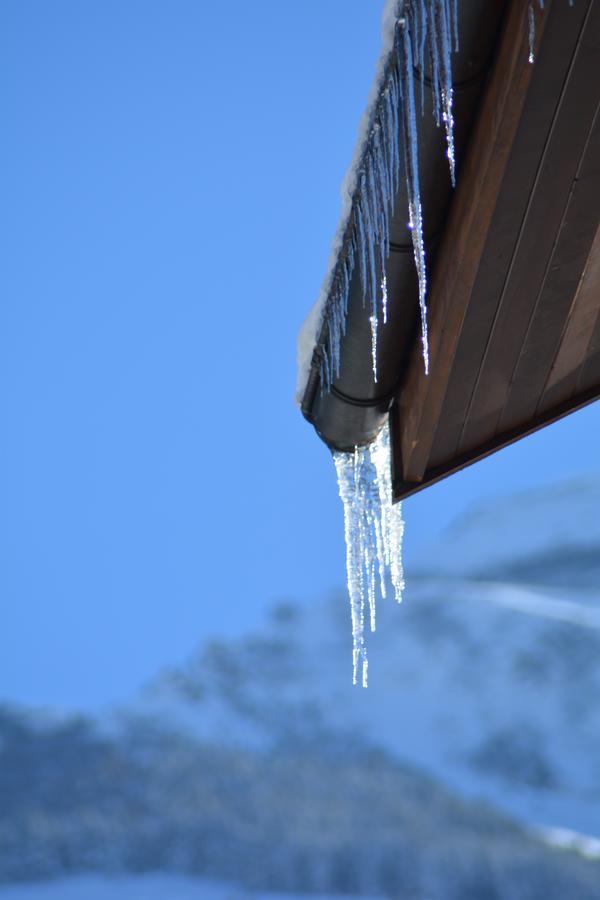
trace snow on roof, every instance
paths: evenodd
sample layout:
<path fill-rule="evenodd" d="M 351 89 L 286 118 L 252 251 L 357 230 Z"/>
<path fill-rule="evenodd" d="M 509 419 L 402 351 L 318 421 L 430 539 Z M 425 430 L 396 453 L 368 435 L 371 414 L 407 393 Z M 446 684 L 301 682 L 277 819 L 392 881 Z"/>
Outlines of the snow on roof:
<path fill-rule="evenodd" d="M 382 21 L 383 43 L 366 111 L 361 120 L 358 138 L 352 160 L 342 185 L 342 212 L 321 291 L 301 330 L 298 342 L 298 374 L 297 395 L 300 405 L 306 389 L 314 353 L 325 320 L 327 325 L 326 339 L 320 353 L 321 383 L 327 390 L 340 372 L 341 341 L 345 334 L 350 286 L 356 265 L 360 271 L 363 300 L 370 311 L 373 375 L 377 382 L 377 332 L 381 315 L 384 325 L 387 319 L 385 269 L 389 248 L 389 231 L 402 167 L 408 195 L 408 226 L 411 232 L 418 282 L 424 367 L 427 374 L 429 364 L 426 297 L 427 283 L 419 177 L 417 104 L 415 97 L 415 77 L 423 83 L 426 55 L 430 62 L 435 123 L 444 125 L 452 185 L 454 181 L 453 97 L 451 54 L 458 48 L 457 0 L 386 0 Z"/>
<path fill-rule="evenodd" d="M 341 184 L 341 210 L 339 222 L 332 242 L 326 274 L 316 301 L 310 310 L 299 332 L 297 343 L 297 377 L 296 400 L 300 406 L 305 392 L 310 372 L 312 357 L 324 322 L 326 307 L 338 259 L 344 242 L 368 140 L 373 126 L 377 106 L 394 46 L 396 23 L 402 12 L 405 0 L 386 0 L 382 15 L 382 47 L 376 66 L 375 77 L 371 87 L 366 109 L 359 123 L 358 134 L 351 161 Z"/>

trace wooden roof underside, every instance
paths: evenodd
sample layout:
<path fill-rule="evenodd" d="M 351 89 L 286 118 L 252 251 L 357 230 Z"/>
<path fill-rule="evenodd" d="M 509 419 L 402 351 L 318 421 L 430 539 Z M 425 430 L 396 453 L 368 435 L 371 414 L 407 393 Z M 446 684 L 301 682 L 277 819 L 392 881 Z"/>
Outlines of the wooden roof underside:
<path fill-rule="evenodd" d="M 416 342 L 392 415 L 394 497 L 399 500 L 599 397 L 600 376 L 600 0 L 547 0 L 537 22 L 535 65 L 528 65 L 527 2 L 513 0 L 504 27 L 504 32 L 469 145 L 433 269 L 429 299 L 431 368 L 427 377 Z"/>

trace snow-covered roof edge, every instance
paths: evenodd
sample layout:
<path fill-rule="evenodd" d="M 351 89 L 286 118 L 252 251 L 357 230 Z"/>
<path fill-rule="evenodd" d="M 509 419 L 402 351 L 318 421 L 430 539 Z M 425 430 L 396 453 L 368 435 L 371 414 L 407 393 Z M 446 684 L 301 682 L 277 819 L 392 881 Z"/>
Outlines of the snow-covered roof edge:
<path fill-rule="evenodd" d="M 327 303 L 340 253 L 344 244 L 363 161 L 389 64 L 394 48 L 396 22 L 402 12 L 405 0 L 385 0 L 382 16 L 382 48 L 376 66 L 375 78 L 371 87 L 366 109 L 359 124 L 357 139 L 352 158 L 341 185 L 341 214 L 331 247 L 326 274 L 318 297 L 301 326 L 297 341 L 297 369 L 296 402 L 300 406 L 305 393 L 310 373 L 313 354 L 323 326 Z"/>

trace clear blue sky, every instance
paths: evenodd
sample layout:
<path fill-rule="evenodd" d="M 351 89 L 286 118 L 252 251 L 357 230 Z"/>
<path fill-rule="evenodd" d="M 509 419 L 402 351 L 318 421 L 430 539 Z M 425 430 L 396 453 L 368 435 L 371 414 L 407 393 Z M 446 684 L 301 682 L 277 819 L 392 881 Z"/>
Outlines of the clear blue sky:
<path fill-rule="evenodd" d="M 0 273 L 0 698 L 43 704 L 94 706 L 125 697 L 163 664 L 180 660 L 207 634 L 235 632 L 257 622 L 268 603 L 286 596 L 309 602 L 345 581 L 342 520 L 330 456 L 293 405 L 296 331 L 320 287 L 339 210 L 339 188 L 369 89 L 380 44 L 378 0 L 305 0 L 297 5 L 270 0 L 234 5 L 182 0 L 4 0 L 0 7 L 0 233 L 3 261 Z M 597 468 L 600 410 L 596 406 L 405 503 L 408 563 L 421 545 L 475 499 Z"/>

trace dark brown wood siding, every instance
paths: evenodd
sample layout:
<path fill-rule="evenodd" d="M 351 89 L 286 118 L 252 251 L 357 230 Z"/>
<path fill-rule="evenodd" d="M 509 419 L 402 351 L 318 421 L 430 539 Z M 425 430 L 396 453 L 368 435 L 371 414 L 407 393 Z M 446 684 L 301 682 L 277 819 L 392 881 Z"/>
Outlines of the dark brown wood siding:
<path fill-rule="evenodd" d="M 505 31 L 469 147 L 432 276 L 430 300 L 431 374 L 426 377 L 415 346 L 393 418 L 395 494 L 399 499 L 600 396 L 600 0 L 579 0 L 571 7 L 566 0 L 548 1 L 538 22 L 535 66 L 528 63 L 526 3 L 515 0 L 505 24 Z"/>

